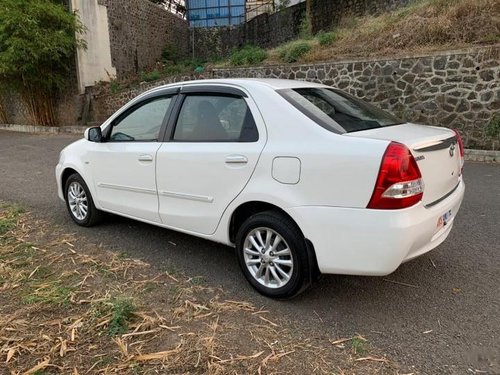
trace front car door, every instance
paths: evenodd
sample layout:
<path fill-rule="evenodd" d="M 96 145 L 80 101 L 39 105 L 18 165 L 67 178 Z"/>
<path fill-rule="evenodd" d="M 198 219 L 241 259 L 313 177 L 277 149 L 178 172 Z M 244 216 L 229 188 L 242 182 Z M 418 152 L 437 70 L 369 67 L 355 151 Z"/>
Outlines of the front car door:
<path fill-rule="evenodd" d="M 153 222 L 161 222 L 158 213 L 158 201 L 155 172 L 156 154 L 160 146 L 160 138 L 164 131 L 170 110 L 174 101 L 175 94 L 165 94 L 147 98 L 134 105 L 119 116 L 104 130 L 104 140 L 100 143 L 94 143 L 90 155 L 91 166 L 95 187 L 97 200 L 103 209 L 120 214 Z"/>
<path fill-rule="evenodd" d="M 214 233 L 225 210 L 244 188 L 253 172 L 266 141 L 266 133 L 264 124 L 253 101 L 241 90 L 225 90 L 221 87 L 196 87 L 183 88 L 169 123 L 166 138 L 157 155 L 157 182 L 159 198 L 159 211 L 162 223 L 170 227 L 190 232 L 208 235 Z"/>

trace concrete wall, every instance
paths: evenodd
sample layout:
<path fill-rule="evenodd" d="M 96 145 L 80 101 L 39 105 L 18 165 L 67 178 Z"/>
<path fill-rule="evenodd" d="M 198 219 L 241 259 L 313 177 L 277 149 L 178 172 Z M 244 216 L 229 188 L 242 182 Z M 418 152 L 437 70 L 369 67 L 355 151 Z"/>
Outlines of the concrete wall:
<path fill-rule="evenodd" d="M 108 81 L 116 76 L 116 70 L 112 64 L 111 57 L 111 49 L 109 33 L 108 14 L 106 7 L 98 4 L 98 0 L 71 0 L 71 9 L 79 14 L 81 22 L 86 26 L 86 31 L 83 37 L 87 44 L 87 49 L 77 49 L 77 71 L 79 92 L 84 93 L 86 87 L 93 86 L 96 82 L 103 81 Z"/>
<path fill-rule="evenodd" d="M 135 96 L 152 87 L 167 83 L 196 78 L 230 78 L 240 77 L 263 78 L 277 78 L 307 80 L 337 87 L 393 113 L 407 121 L 461 129 L 467 147 L 500 150 L 500 138 L 489 137 L 486 130 L 492 119 L 500 113 L 500 45 L 465 50 L 442 52 L 438 54 L 392 58 L 366 59 L 332 62 L 310 65 L 287 65 L 223 69 L 217 69 L 198 77 L 186 76 L 169 78 L 114 95 L 97 95 L 94 99 L 97 120 L 103 120 Z"/>

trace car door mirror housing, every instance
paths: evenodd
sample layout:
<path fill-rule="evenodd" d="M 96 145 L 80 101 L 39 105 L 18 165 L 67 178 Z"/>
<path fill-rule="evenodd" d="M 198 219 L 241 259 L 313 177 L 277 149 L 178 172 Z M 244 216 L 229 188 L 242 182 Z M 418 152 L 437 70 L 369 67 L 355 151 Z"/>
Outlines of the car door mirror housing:
<path fill-rule="evenodd" d="M 87 129 L 86 128 L 84 136 L 88 141 L 95 142 L 102 142 L 102 137 L 103 139 L 101 128 L 99 127 L 92 127 Z"/>

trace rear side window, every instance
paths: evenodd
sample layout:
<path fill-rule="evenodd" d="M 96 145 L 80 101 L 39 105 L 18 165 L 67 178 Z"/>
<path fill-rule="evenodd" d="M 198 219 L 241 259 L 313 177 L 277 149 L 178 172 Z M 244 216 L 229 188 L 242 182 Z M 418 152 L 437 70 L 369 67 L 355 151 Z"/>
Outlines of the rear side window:
<path fill-rule="evenodd" d="M 338 90 L 325 88 L 301 88 L 297 89 L 280 90 L 277 92 L 303 113 L 317 123 L 328 130 L 340 134 L 348 132 L 353 132 L 400 124 L 403 122 L 398 118 L 376 107 L 343 92 Z"/>
<path fill-rule="evenodd" d="M 174 141 L 193 142 L 254 142 L 258 140 L 258 133 L 254 120 L 244 98 L 228 95 L 224 95 L 198 94 L 196 95 L 189 95 L 185 98 L 177 120 L 173 138 Z"/>

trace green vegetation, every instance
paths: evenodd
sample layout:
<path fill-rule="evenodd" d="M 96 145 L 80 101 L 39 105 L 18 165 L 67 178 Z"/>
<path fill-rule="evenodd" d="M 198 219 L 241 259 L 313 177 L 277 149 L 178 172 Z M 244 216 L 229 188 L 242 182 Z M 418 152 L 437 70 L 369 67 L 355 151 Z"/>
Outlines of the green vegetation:
<path fill-rule="evenodd" d="M 17 92 L 26 105 L 34 122 L 41 125 L 56 125 L 53 104 L 54 99 L 58 92 L 66 87 L 76 47 L 85 47 L 85 43 L 74 35 L 83 33 L 84 28 L 74 13 L 69 12 L 64 6 L 51 0 L 0 0 L 0 86 Z"/>
<path fill-rule="evenodd" d="M 161 73 L 159 71 L 155 70 L 150 72 L 145 72 L 141 73 L 141 78 L 140 76 L 141 81 L 149 82 L 157 80 L 161 77 Z"/>
<path fill-rule="evenodd" d="M 365 355 L 368 351 L 368 345 L 366 339 L 363 338 L 359 336 L 356 336 L 351 339 L 351 348 L 355 355 L 361 356 Z"/>
<path fill-rule="evenodd" d="M 164 62 L 173 62 L 174 64 L 179 60 L 180 54 L 177 46 L 173 44 L 167 44 L 164 48 L 161 55 L 163 63 Z"/>
<path fill-rule="evenodd" d="M 281 60 L 287 63 L 292 63 L 296 62 L 304 55 L 309 52 L 312 48 L 312 44 L 308 41 L 299 40 L 299 41 L 290 42 L 280 47 L 278 51 Z"/>
<path fill-rule="evenodd" d="M 267 55 L 266 51 L 259 47 L 250 45 L 246 45 L 240 49 L 233 50 L 230 56 L 230 60 L 231 64 L 237 66 L 248 65 L 252 65 L 259 64 L 266 59 Z"/>
<path fill-rule="evenodd" d="M 128 324 L 132 317 L 136 307 L 131 299 L 119 298 L 113 300 L 111 304 L 111 310 L 112 316 L 111 320 L 109 324 L 108 331 L 109 335 L 114 336 L 121 334 L 127 331 L 128 328 Z"/>
<path fill-rule="evenodd" d="M 12 205 L 3 210 L 3 214 L 0 217 L 0 236 L 4 235 L 8 232 L 14 229 L 17 223 L 18 217 L 20 214 L 24 212 L 23 208 L 17 205 Z M 0 208 L 4 208 L 1 205 Z"/>
<path fill-rule="evenodd" d="M 337 36 L 335 32 L 321 32 L 316 35 L 316 38 L 321 46 L 327 46 L 331 45 L 336 41 L 337 37 Z"/>
<path fill-rule="evenodd" d="M 206 281 L 204 277 L 202 276 L 194 276 L 196 277 L 192 277 L 190 280 L 193 285 L 202 285 L 206 283 Z"/>
<path fill-rule="evenodd" d="M 313 35 L 312 30 L 312 22 L 310 17 L 306 16 L 301 22 L 299 29 L 299 35 L 300 39 L 303 39 L 307 40 L 311 39 Z"/>
<path fill-rule="evenodd" d="M 115 79 L 112 79 L 110 83 L 110 89 L 112 94 L 118 93 L 121 89 L 121 85 L 119 81 Z"/>
<path fill-rule="evenodd" d="M 70 305 L 70 298 L 72 293 L 74 289 L 66 286 L 62 286 L 60 281 L 58 280 L 48 284 L 33 286 L 29 292 L 25 295 L 22 298 L 23 303 L 29 305 L 39 303 L 48 304 L 67 307 Z"/>

